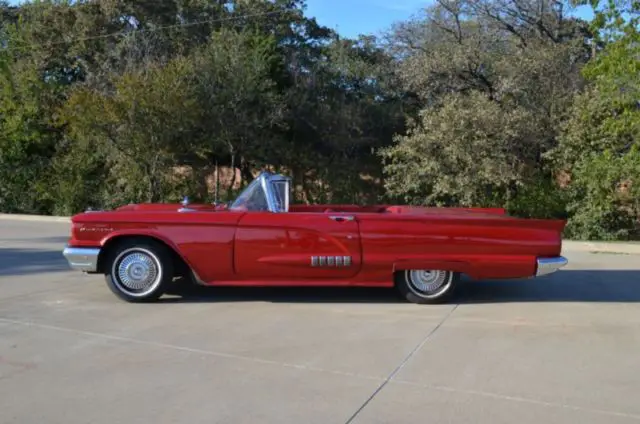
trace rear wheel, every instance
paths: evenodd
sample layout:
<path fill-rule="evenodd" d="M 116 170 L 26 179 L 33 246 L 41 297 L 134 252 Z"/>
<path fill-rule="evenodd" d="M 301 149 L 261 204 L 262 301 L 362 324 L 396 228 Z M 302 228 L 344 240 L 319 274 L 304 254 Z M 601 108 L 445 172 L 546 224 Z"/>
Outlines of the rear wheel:
<path fill-rule="evenodd" d="M 406 270 L 396 273 L 395 278 L 396 286 L 401 295 L 407 300 L 413 303 L 422 304 L 431 304 L 444 303 L 450 299 L 457 284 L 460 278 L 459 273 L 443 270 Z"/>
<path fill-rule="evenodd" d="M 127 241 L 116 246 L 110 254 L 106 263 L 105 278 L 108 286 L 115 295 L 128 302 L 140 302 L 156 300 L 162 296 L 173 280 L 173 259 L 165 246 L 158 243 L 146 241 Z"/>

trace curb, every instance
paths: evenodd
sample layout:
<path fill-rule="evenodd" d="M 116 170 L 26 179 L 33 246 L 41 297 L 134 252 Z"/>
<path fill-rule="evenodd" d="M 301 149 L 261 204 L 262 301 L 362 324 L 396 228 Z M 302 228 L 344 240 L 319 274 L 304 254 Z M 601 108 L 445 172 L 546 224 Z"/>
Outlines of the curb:
<path fill-rule="evenodd" d="M 562 246 L 563 250 L 588 252 L 591 253 L 608 253 L 627 254 L 640 255 L 640 243 L 635 242 L 608 242 L 586 241 L 563 240 Z"/>
<path fill-rule="evenodd" d="M 33 215 L 9 214 L 0 214 L 0 220 L 30 221 L 51 222 L 70 223 L 70 217 L 55 216 Z"/>
<path fill-rule="evenodd" d="M 563 240 L 562 245 L 562 250 L 577 251 L 595 253 L 611 253 L 640 255 L 640 242 L 607 242 L 587 241 Z M 31 215 L 9 214 L 0 214 L 0 220 L 32 221 L 66 223 L 70 223 L 70 217 L 56 216 Z"/>

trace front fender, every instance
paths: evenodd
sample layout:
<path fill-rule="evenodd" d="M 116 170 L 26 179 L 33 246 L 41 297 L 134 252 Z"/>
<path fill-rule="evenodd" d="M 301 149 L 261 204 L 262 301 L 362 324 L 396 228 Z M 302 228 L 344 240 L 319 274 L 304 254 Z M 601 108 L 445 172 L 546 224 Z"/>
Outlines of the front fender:
<path fill-rule="evenodd" d="M 151 229 L 125 229 L 115 231 L 109 234 L 100 240 L 101 251 L 99 263 L 101 264 L 102 255 L 107 250 L 106 248 L 113 242 L 125 237 L 146 237 L 154 239 L 164 244 L 170 249 L 194 272 L 196 272 L 192 265 L 182 253 L 176 244 L 170 239 L 158 231 Z"/>
<path fill-rule="evenodd" d="M 169 239 L 164 235 L 157 231 L 152 229 L 125 229 L 123 230 L 117 230 L 110 233 L 100 240 L 100 246 L 103 247 L 112 242 L 114 239 L 124 237 L 149 237 L 154 238 L 162 242 L 174 250 L 178 253 L 177 246 Z"/>

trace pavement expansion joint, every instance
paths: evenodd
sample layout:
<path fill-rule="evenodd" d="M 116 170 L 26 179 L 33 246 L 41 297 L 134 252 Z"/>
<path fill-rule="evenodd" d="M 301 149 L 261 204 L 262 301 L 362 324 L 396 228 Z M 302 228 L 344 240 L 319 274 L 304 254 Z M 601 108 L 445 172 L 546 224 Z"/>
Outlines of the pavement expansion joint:
<path fill-rule="evenodd" d="M 14 320 L 0 317 L 0 323 L 3 323 L 48 330 L 57 331 L 121 342 L 130 343 L 191 353 L 229 359 L 248 361 L 256 363 L 271 365 L 313 372 L 324 373 L 367 380 L 379 381 L 383 381 L 382 377 L 378 377 L 338 370 L 332 370 L 309 366 L 301 364 L 297 364 L 282 362 L 261 358 L 195 348 L 133 338 L 70 328 L 25 321 Z"/>
<path fill-rule="evenodd" d="M 568 404 L 552 402 L 529 398 L 476 390 L 463 389 L 438 385 L 431 385 L 405 380 L 393 380 L 393 384 L 408 386 L 430 390 L 466 395 L 480 396 L 482 397 L 505 401 L 524 403 L 546 407 L 566 409 L 582 412 L 640 420 L 640 415 L 616 411 L 606 410 L 584 407 Z"/>
<path fill-rule="evenodd" d="M 454 312 L 458 308 L 459 304 L 456 304 L 440 321 L 413 349 L 389 375 L 350 417 L 344 424 L 350 424 L 360 413 L 382 390 L 403 368 L 408 362 L 426 343 L 447 320 Z"/>

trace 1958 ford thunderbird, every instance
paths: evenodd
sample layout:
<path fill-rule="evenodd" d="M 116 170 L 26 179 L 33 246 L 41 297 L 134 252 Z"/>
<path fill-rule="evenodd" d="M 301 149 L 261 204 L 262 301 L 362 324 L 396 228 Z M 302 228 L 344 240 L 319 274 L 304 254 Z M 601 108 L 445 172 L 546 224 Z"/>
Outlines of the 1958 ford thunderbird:
<path fill-rule="evenodd" d="M 309 205 L 290 204 L 290 178 L 264 171 L 232 202 L 226 205 L 180 203 L 176 204 L 132 204 L 108 211 L 88 211 L 72 217 L 71 237 L 63 253 L 72 268 L 93 274 L 104 274 L 109 288 L 120 298 L 132 302 L 154 300 L 164 295 L 177 276 L 205 286 L 360 286 L 395 287 L 406 300 L 421 304 L 443 302 L 449 300 L 462 274 L 474 279 L 512 279 L 540 276 L 554 272 L 568 263 L 561 255 L 564 220 L 523 219 L 508 216 L 503 209 L 479 208 L 438 208 L 399 206 Z"/>

